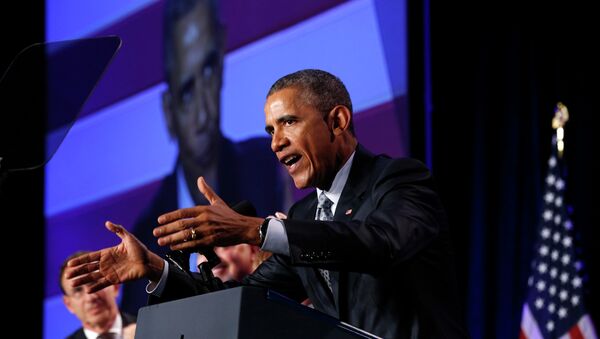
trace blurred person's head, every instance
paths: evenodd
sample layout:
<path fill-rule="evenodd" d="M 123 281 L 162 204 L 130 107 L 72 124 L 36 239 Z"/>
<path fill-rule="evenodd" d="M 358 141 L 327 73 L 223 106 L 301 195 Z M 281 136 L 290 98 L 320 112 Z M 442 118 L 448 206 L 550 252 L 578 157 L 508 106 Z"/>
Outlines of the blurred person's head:
<path fill-rule="evenodd" d="M 259 247 L 257 246 L 246 244 L 239 244 L 234 246 L 222 247 L 215 247 L 214 250 L 216 255 L 220 258 L 221 262 L 212 269 L 213 275 L 223 281 L 233 280 L 240 281 L 246 276 L 250 274 L 265 260 L 270 256 L 269 252 L 261 251 Z M 198 256 L 198 264 L 199 264 L 207 260 L 204 256 Z"/>
<path fill-rule="evenodd" d="M 59 283 L 63 296 L 63 301 L 68 310 L 80 320 L 83 327 L 99 333 L 103 333 L 109 330 L 112 326 L 119 312 L 116 300 L 119 289 L 119 285 L 113 285 L 94 293 L 86 293 L 83 286 L 73 288 L 66 278 L 65 273 L 66 266 L 68 261 L 73 258 L 89 252 L 77 252 L 67 258 L 61 266 Z"/>
<path fill-rule="evenodd" d="M 216 158 L 220 136 L 220 92 L 222 85 L 222 74 L 224 51 L 224 33 L 218 17 L 216 0 L 171 0 L 166 3 L 164 22 L 164 52 L 165 78 L 169 88 L 163 95 L 163 109 L 170 134 L 177 140 L 179 148 L 179 157 L 186 169 L 213 164 Z"/>

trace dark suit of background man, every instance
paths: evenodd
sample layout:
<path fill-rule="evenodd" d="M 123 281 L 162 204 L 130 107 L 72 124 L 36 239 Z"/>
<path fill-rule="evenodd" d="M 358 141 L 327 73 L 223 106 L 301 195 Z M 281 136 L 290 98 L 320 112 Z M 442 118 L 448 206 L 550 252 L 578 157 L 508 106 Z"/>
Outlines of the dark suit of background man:
<path fill-rule="evenodd" d="M 365 330 L 386 338 L 467 338 L 457 295 L 452 253 L 444 210 L 434 189 L 431 175 L 424 165 L 412 159 L 391 159 L 385 156 L 375 156 L 358 144 L 352 128 L 352 104 L 345 86 L 337 77 L 321 70 L 304 70 L 282 77 L 270 89 L 265 107 L 267 132 L 272 136 L 271 148 L 299 188 L 316 187 L 317 191 L 292 206 L 286 220 L 243 217 L 231 210 L 200 177 L 198 187 L 212 205 L 177 211 L 159 217 L 160 226 L 153 231 L 160 244 L 176 249 L 205 245 L 240 243 L 258 244 L 275 254 L 261 265 L 244 283 L 271 288 L 300 301 L 308 296 L 315 308 Z M 120 262 L 110 263 L 109 258 L 119 250 L 118 246 L 75 259 L 68 264 L 74 268 L 69 277 L 81 276 L 74 284 L 91 283 L 93 288 L 100 288 L 105 280 L 118 279 L 110 272 L 127 267 L 129 275 L 126 279 L 145 277 L 158 284 L 149 287 L 164 300 L 183 297 L 192 293 L 195 282 L 171 266 L 164 275 L 165 261 L 147 251 L 142 251 L 141 258 L 123 258 Z M 122 227 L 110 226 L 124 240 L 120 246 L 140 246 Z M 324 207 L 318 201 L 322 192 L 334 205 Z M 85 270 L 98 267 L 101 274 L 86 274 Z M 134 264 L 141 261 L 149 264 Z"/>
<path fill-rule="evenodd" d="M 60 271 L 60 278 L 59 285 L 63 294 L 63 302 L 69 311 L 77 317 L 83 325 L 66 338 L 69 339 L 94 339 L 110 333 L 116 336 L 113 338 L 133 339 L 135 332 L 135 324 L 136 318 L 129 314 L 120 312 L 116 303 L 116 299 L 118 295 L 119 285 L 112 285 L 94 293 L 86 294 L 82 287 L 72 288 L 64 276 L 66 264 L 69 259 L 88 252 L 76 252 L 64 261 Z"/>
<path fill-rule="evenodd" d="M 152 202 L 133 228 L 134 234 L 154 252 L 164 254 L 164 249 L 158 246 L 152 234 L 158 216 L 172 210 L 208 203 L 196 187 L 196 179 L 202 175 L 227 203 L 234 204 L 242 200 L 250 200 L 256 208 L 258 215 L 268 215 L 289 207 L 288 182 L 268 148 L 269 138 L 252 138 L 236 144 L 223 136 L 220 129 L 220 107 L 225 39 L 223 27 L 219 22 L 215 0 L 172 0 L 166 2 L 164 17 L 164 55 L 165 77 L 169 88 L 163 93 L 163 110 L 167 127 L 171 136 L 177 141 L 179 151 L 177 163 L 171 175 L 166 177 Z M 147 300 L 143 282 L 124 285 L 122 308 L 133 313 L 141 306 L 145 305 Z"/>

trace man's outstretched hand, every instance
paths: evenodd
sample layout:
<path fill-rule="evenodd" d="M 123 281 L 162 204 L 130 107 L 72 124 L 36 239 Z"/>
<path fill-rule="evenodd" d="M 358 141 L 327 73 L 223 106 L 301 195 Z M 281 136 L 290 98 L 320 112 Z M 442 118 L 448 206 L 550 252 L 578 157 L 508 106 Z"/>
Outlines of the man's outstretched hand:
<path fill-rule="evenodd" d="M 245 243 L 256 245 L 260 242 L 258 230 L 264 219 L 262 218 L 250 217 L 239 214 L 229 207 L 212 189 L 205 181 L 203 177 L 199 177 L 197 184 L 200 191 L 211 205 L 180 209 L 160 216 L 157 221 L 161 226 L 154 228 L 153 235 L 158 238 L 158 244 L 162 246 L 169 246 L 173 250 L 193 249 L 199 246 L 227 246 Z"/>
<path fill-rule="evenodd" d="M 157 282 L 161 276 L 164 265 L 164 261 L 156 254 L 152 252 L 134 236 L 121 226 L 108 221 L 105 225 L 107 229 L 121 238 L 121 243 L 116 246 L 85 254 L 72 259 L 68 262 L 65 277 L 70 280 L 74 287 L 85 285 L 88 293 L 96 292 L 108 286 L 144 278 Z"/>

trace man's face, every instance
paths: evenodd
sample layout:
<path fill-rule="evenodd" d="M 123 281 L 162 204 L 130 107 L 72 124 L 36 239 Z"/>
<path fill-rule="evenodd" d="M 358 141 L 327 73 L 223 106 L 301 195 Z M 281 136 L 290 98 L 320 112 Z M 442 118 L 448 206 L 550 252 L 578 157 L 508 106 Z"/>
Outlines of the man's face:
<path fill-rule="evenodd" d="M 210 11 L 205 5 L 199 4 L 176 23 L 174 33 L 175 57 L 171 75 L 168 104 L 164 106 L 171 134 L 177 138 L 181 155 L 185 159 L 200 164 L 211 163 L 219 134 L 220 94 L 222 75 L 222 46 L 220 33 L 216 28 L 210 15 Z"/>
<path fill-rule="evenodd" d="M 296 188 L 316 187 L 327 190 L 336 172 L 336 144 L 331 127 L 320 112 L 314 107 L 304 102 L 299 95 L 300 91 L 294 88 L 287 88 L 274 93 L 268 97 L 265 105 L 266 123 L 266 131 L 272 135 L 271 147 L 278 159 L 283 164 L 294 181 Z"/>
<path fill-rule="evenodd" d="M 250 274 L 254 271 L 254 266 L 256 261 L 255 257 L 257 253 L 257 249 L 253 249 L 252 245 L 244 244 L 233 245 L 235 246 L 221 247 L 215 247 L 214 251 L 221 261 L 221 262 L 212 269 L 213 275 L 223 281 L 233 280 L 240 281 L 246 276 Z M 198 264 L 206 261 L 205 256 L 198 256 Z"/>
<path fill-rule="evenodd" d="M 96 328 L 110 328 L 116 316 L 118 309 L 116 302 L 119 286 L 115 285 L 107 287 L 97 292 L 89 294 L 84 291 L 83 287 L 72 288 L 63 276 L 62 284 L 66 293 L 63 297 L 63 301 L 70 312 L 74 314 L 81 322 L 84 327 L 93 329 Z"/>

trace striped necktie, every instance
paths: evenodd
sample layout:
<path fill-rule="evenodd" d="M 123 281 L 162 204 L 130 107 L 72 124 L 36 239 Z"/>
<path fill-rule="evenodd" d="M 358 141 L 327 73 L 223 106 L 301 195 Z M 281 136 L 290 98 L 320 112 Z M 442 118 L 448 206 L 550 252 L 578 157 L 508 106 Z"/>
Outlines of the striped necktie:
<path fill-rule="evenodd" d="M 333 203 L 322 191 L 318 198 L 317 215 L 318 220 L 327 221 L 333 221 L 333 214 L 331 208 Z M 325 269 L 318 269 L 324 279 L 330 291 L 333 293 L 329 271 Z"/>

